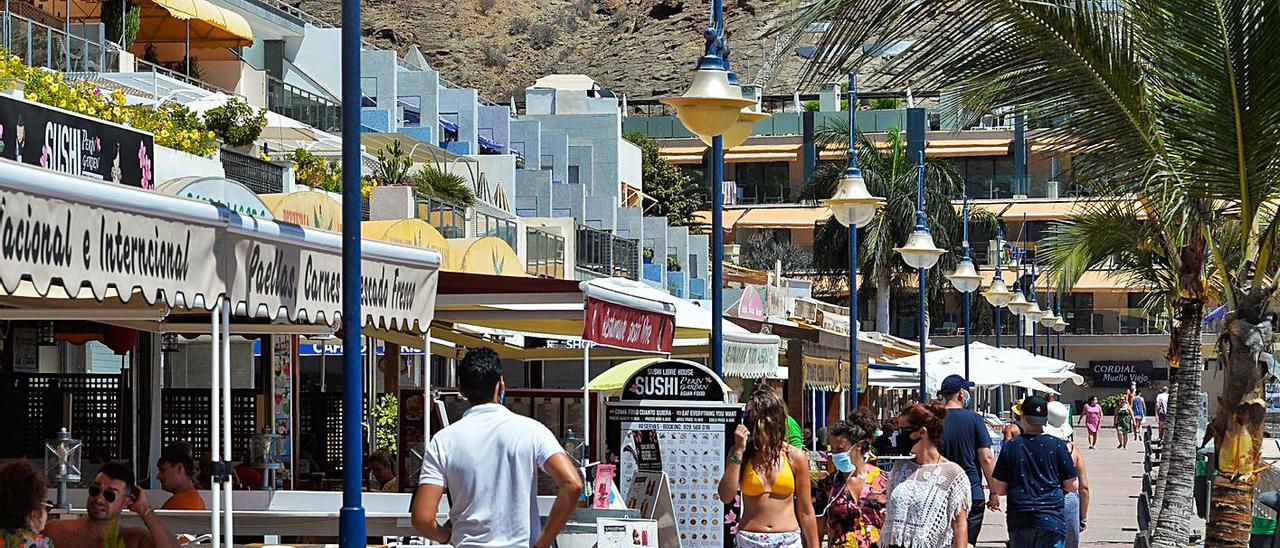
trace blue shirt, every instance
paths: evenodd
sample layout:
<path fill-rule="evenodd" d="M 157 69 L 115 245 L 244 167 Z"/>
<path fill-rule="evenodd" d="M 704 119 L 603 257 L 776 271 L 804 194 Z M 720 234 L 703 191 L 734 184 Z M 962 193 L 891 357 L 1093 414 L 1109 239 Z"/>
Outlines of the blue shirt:
<path fill-rule="evenodd" d="M 1134 399 L 1132 403 L 1134 414 L 1136 416 L 1145 416 L 1145 403 L 1143 399 Z"/>
<path fill-rule="evenodd" d="M 939 450 L 944 457 L 960 466 L 965 472 L 969 480 L 973 501 L 985 501 L 985 493 L 982 487 L 982 474 L 977 461 L 978 449 L 991 447 L 990 434 L 982 418 L 976 413 L 966 408 L 948 409 L 944 424 L 942 441 Z"/>
<path fill-rule="evenodd" d="M 1053 436 L 1043 434 L 1033 435 L 1024 433 L 1005 444 L 995 466 L 993 477 L 1008 484 L 1007 501 L 1008 530 L 1043 529 L 1066 535 L 1067 527 L 1063 517 L 1064 493 L 1061 483 L 1078 476 L 1066 443 Z"/>

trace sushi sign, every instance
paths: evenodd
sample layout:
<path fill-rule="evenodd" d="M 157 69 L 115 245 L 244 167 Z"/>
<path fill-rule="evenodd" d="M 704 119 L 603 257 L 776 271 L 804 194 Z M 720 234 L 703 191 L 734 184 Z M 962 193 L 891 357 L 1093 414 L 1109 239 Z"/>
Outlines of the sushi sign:
<path fill-rule="evenodd" d="M 0 157 L 72 175 L 148 189 L 155 187 L 153 163 L 155 155 L 152 134 L 27 100 L 0 94 Z"/>

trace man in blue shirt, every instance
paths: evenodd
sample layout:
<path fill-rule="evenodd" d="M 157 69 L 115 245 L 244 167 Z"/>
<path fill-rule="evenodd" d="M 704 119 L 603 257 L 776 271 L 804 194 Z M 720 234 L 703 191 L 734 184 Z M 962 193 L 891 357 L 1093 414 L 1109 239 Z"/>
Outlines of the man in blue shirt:
<path fill-rule="evenodd" d="M 1011 548 L 1061 548 L 1065 547 L 1066 525 L 1063 515 L 1064 493 L 1078 491 L 1077 472 L 1065 442 L 1053 436 L 1043 434 L 1043 428 L 1047 421 L 1047 402 L 1042 396 L 1035 395 L 1025 398 L 1022 404 L 1021 434 L 1004 444 L 993 473 L 993 494 L 1007 496 L 1006 512 Z"/>
<path fill-rule="evenodd" d="M 981 416 L 967 408 L 972 383 L 957 375 L 950 375 L 943 380 L 939 393 L 947 411 L 943 429 L 943 435 L 939 450 L 945 458 L 959 465 L 967 474 L 971 488 L 972 502 L 968 516 L 968 544 L 976 545 L 982 526 L 986 508 L 986 496 L 983 487 L 983 477 L 990 486 L 995 461 L 991 448 L 990 434 Z M 991 497 L 991 509 L 999 510 L 999 497 Z"/>

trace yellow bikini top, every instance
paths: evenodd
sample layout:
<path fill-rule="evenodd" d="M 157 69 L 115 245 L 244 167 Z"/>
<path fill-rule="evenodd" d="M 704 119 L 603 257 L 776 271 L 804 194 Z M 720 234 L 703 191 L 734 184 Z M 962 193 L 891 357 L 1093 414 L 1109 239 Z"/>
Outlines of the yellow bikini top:
<path fill-rule="evenodd" d="M 779 470 L 772 487 L 766 489 L 761 478 L 756 472 L 754 466 L 749 462 L 745 465 L 740 486 L 741 491 L 745 496 L 754 497 L 767 494 L 785 497 L 793 494 L 795 490 L 795 480 L 789 459 L 784 451 L 781 458 L 785 462 L 785 466 Z"/>

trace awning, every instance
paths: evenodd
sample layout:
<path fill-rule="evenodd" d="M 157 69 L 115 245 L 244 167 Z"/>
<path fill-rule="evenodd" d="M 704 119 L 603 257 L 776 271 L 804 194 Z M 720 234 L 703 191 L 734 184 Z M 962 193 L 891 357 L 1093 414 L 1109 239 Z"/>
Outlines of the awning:
<path fill-rule="evenodd" d="M 334 325 L 341 319 L 341 236 L 290 224 L 234 214 L 225 207 L 112 184 L 96 182 L 0 161 L 0 229 L 13 240 L 0 247 L 0 291 L 13 296 L 26 280 L 41 298 L 53 291 L 81 293 L 81 288 L 89 288 L 94 302 L 106 303 L 109 296 L 124 304 L 136 296 L 150 305 L 161 303 L 173 309 L 212 309 L 221 298 L 231 298 L 232 310 L 243 310 L 250 317 Z M 417 333 L 426 329 L 432 318 L 440 257 L 436 252 L 371 241 L 363 242 L 364 326 L 378 329 Z"/>
<path fill-rule="evenodd" d="M 434 167 L 458 162 L 469 163 L 476 163 L 475 161 L 430 143 L 420 141 L 404 133 L 387 133 L 368 132 L 360 134 L 361 142 L 369 151 L 375 153 L 383 149 L 397 140 L 401 142 L 401 147 L 413 163 L 421 163 L 430 165 Z"/>
<path fill-rule="evenodd" d="M 970 380 L 976 384 L 986 386 L 1008 385 L 1049 393 L 1058 393 L 1044 383 L 1057 384 L 1067 380 L 1075 380 L 1080 377 L 1073 373 L 1074 363 L 1057 360 L 1047 361 L 1033 360 L 1029 351 L 1013 348 L 997 348 L 978 342 L 972 342 L 969 347 L 970 366 L 969 370 Z M 946 376 L 954 374 L 964 375 L 964 346 L 957 346 L 926 353 L 926 388 L 931 396 L 937 391 Z M 913 381 L 919 386 L 919 356 L 894 360 L 891 364 L 903 366 L 907 370 L 877 371 L 872 373 L 871 384 L 879 386 L 895 386 Z"/>
<path fill-rule="evenodd" d="M 724 231 L 731 231 L 739 219 L 750 210 L 747 208 L 737 208 L 733 209 L 725 209 L 722 214 L 722 220 Z M 709 228 L 712 223 L 711 211 L 699 211 L 694 214 L 695 224 L 707 225 Z"/>
<path fill-rule="evenodd" d="M 816 223 L 824 221 L 832 215 L 828 207 L 759 207 L 747 210 L 735 223 L 735 228 L 814 228 Z"/>
<path fill-rule="evenodd" d="M 140 29 L 135 43 L 184 43 L 190 40 L 191 47 L 201 49 L 251 46 L 254 42 L 252 30 L 247 21 L 239 14 L 216 6 L 204 0 L 141 0 Z"/>
<path fill-rule="evenodd" d="M 1089 208 L 1092 201 L 1088 200 L 1066 199 L 1030 199 L 1026 200 L 970 200 L 971 208 L 987 211 L 993 214 L 998 214 L 1003 211 L 1002 218 L 1008 222 L 1035 221 L 1066 220 L 1083 213 Z M 954 202 L 958 208 L 960 203 Z"/>
<path fill-rule="evenodd" d="M 656 358 L 641 358 L 624 362 L 610 368 L 590 381 L 588 388 L 593 392 L 600 392 L 607 396 L 614 396 L 621 392 L 627 381 L 638 371 L 651 364 L 667 360 L 664 358 Z"/>
<path fill-rule="evenodd" d="M 767 144 L 763 145 L 741 145 L 725 152 L 725 163 L 752 162 L 791 162 L 799 160 L 800 144 Z M 703 162 L 703 156 L 707 146 L 694 146 L 692 147 L 663 147 L 660 151 L 661 157 L 671 163 L 678 164 L 698 164 Z"/>

